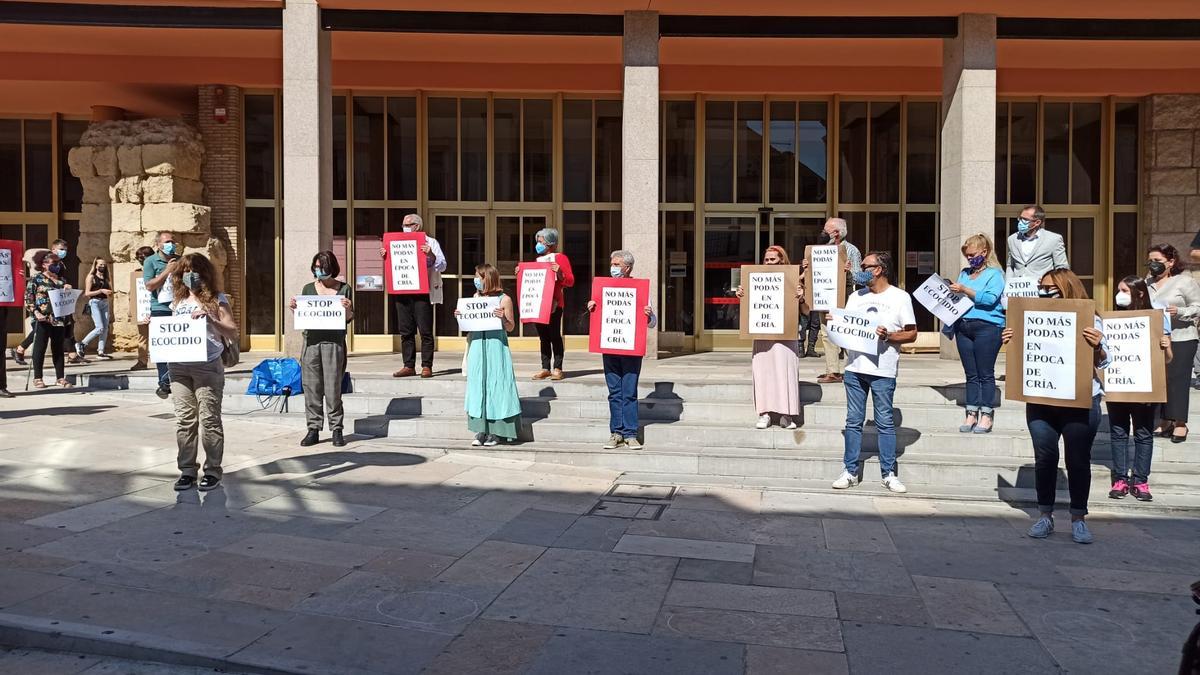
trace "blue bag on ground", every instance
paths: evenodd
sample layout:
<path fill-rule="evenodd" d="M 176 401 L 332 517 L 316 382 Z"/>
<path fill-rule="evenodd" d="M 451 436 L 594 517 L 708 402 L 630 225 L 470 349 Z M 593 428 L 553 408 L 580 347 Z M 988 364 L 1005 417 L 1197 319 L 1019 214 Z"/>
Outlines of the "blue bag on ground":
<path fill-rule="evenodd" d="M 251 395 L 266 396 L 293 395 L 299 394 L 303 392 L 301 369 L 299 362 L 293 358 L 277 358 L 264 360 L 254 367 L 251 380 L 246 393 Z"/>

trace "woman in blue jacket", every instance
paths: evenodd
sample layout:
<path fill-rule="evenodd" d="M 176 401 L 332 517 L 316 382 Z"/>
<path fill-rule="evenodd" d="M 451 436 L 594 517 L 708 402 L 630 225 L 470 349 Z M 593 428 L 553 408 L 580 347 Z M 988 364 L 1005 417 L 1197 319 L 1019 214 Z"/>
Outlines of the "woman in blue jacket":
<path fill-rule="evenodd" d="M 992 405 L 995 395 L 995 364 L 1001 344 L 1001 333 L 1006 323 L 1001 301 L 1006 283 L 991 241 L 985 234 L 977 234 L 968 238 L 960 248 L 968 264 L 961 272 L 956 283 L 949 286 L 954 292 L 964 294 L 974 301 L 974 306 L 951 327 L 966 377 L 966 416 L 959 432 L 980 434 L 992 432 L 994 413 Z"/>

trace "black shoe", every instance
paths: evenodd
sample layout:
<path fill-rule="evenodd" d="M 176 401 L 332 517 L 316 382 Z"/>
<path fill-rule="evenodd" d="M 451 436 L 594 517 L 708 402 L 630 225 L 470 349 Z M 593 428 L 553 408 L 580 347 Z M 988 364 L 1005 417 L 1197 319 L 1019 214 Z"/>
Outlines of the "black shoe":
<path fill-rule="evenodd" d="M 170 397 L 171 393 L 170 384 L 160 384 L 156 390 L 157 397 L 164 400 Z"/>
<path fill-rule="evenodd" d="M 14 395 L 6 389 L 0 389 L 0 398 L 14 398 Z"/>
<path fill-rule="evenodd" d="M 344 447 L 346 443 L 343 437 L 343 432 L 339 430 L 332 431 L 332 445 L 335 447 Z"/>
<path fill-rule="evenodd" d="M 317 430 L 309 430 L 304 438 L 300 442 L 300 447 L 307 447 L 315 445 L 319 442 L 319 435 Z"/>
<path fill-rule="evenodd" d="M 820 356 L 819 355 L 814 346 L 810 346 L 805 353 L 806 357 L 816 358 Z"/>
<path fill-rule="evenodd" d="M 17 351 L 15 347 L 10 350 L 10 355 L 16 364 L 21 365 L 27 365 L 23 354 Z"/>
<path fill-rule="evenodd" d="M 183 475 L 174 483 L 174 491 L 183 491 L 188 490 L 195 486 L 196 482 L 195 476 Z"/>
<path fill-rule="evenodd" d="M 215 489 L 220 484 L 220 478 L 206 473 L 200 481 L 197 488 L 201 491 L 209 491 Z"/>

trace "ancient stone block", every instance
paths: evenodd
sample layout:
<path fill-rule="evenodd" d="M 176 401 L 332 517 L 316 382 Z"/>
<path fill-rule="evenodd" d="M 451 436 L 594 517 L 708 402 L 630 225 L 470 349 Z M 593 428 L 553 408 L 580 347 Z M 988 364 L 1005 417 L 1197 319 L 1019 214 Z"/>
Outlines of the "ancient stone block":
<path fill-rule="evenodd" d="M 147 232 L 168 231 L 174 233 L 191 233 L 202 232 L 207 234 L 210 230 L 210 217 L 211 211 L 209 207 L 192 204 L 178 203 L 151 203 L 143 205 L 142 214 L 142 225 Z"/>
<path fill-rule="evenodd" d="M 1154 169 L 1149 172 L 1150 194 L 1155 195 L 1198 195 L 1197 170 L 1191 167 L 1190 169 Z"/>
<path fill-rule="evenodd" d="M 138 145 L 123 145 L 116 148 L 120 175 L 125 176 L 138 176 L 143 172 L 142 161 L 142 147 Z"/>
<path fill-rule="evenodd" d="M 142 159 L 145 173 L 152 175 L 169 175 L 196 180 L 200 179 L 201 159 L 201 154 L 189 146 L 174 144 L 152 144 L 142 146 Z"/>
<path fill-rule="evenodd" d="M 1175 129 L 1200 129 L 1200 95 L 1194 94 L 1174 94 L 1172 95 L 1157 95 L 1152 98 L 1151 126 L 1152 130 Z"/>
<path fill-rule="evenodd" d="M 81 262 L 81 274 L 79 278 L 81 282 L 85 273 L 89 271 L 93 260 L 98 257 L 108 260 L 109 252 L 109 234 L 105 232 L 91 232 L 85 233 L 81 232 L 79 236 L 75 251 Z"/>
<path fill-rule="evenodd" d="M 1186 198 L 1185 217 L 1185 229 L 1190 230 L 1200 230 L 1200 196 Z"/>
<path fill-rule="evenodd" d="M 112 202 L 117 203 L 140 204 L 143 200 L 143 180 L 141 176 L 127 176 L 118 180 L 110 192 Z"/>
<path fill-rule="evenodd" d="M 1178 232 L 1185 229 L 1186 196 L 1160 196 L 1154 198 L 1156 205 L 1154 217 L 1149 229 L 1150 232 Z"/>
<path fill-rule="evenodd" d="M 1155 151 L 1155 161 L 1154 168 L 1170 168 L 1193 167 L 1193 155 L 1194 133 L 1189 130 L 1170 130 L 1154 133 Z"/>
<path fill-rule="evenodd" d="M 95 174 L 99 176 L 110 176 L 115 177 L 119 175 L 119 170 L 115 147 L 107 146 L 102 147 L 96 147 L 92 149 L 92 157 Z"/>
<path fill-rule="evenodd" d="M 135 251 L 142 246 L 153 246 L 156 233 L 152 232 L 112 232 L 109 238 L 109 254 L 113 263 L 128 263 L 135 260 Z"/>
<path fill-rule="evenodd" d="M 129 293 L 132 289 L 130 283 L 131 275 L 141 267 L 135 260 L 128 262 L 115 262 L 111 264 L 113 283 L 113 287 L 117 295 L 123 295 Z M 111 250 L 111 237 L 109 245 Z"/>
<path fill-rule="evenodd" d="M 137 351 L 139 338 L 137 325 L 126 321 L 116 321 L 112 326 L 110 332 L 110 340 L 113 351 L 129 352 Z"/>
<path fill-rule="evenodd" d="M 82 206 L 81 217 L 79 223 L 80 233 L 92 232 L 109 232 L 111 229 L 111 205 L 107 203 L 103 204 L 94 204 L 84 203 Z"/>
<path fill-rule="evenodd" d="M 97 176 L 91 177 L 83 177 L 79 179 L 83 189 L 82 201 L 86 204 L 101 204 L 108 205 L 111 201 L 110 190 L 117 180 L 113 177 Z"/>
<path fill-rule="evenodd" d="M 86 178 L 95 176 L 95 169 L 93 165 L 93 156 L 92 148 L 88 147 L 77 147 L 69 150 L 68 155 L 68 165 L 71 175 L 80 178 Z"/>
<path fill-rule="evenodd" d="M 147 203 L 187 203 L 198 204 L 202 203 L 203 183 L 195 180 L 166 175 L 151 175 L 144 180 L 142 188 L 143 200 Z"/>
<path fill-rule="evenodd" d="M 111 205 L 112 217 L 112 232 L 123 232 L 140 233 L 143 229 L 142 208 L 139 204 L 123 203 L 115 203 Z"/>

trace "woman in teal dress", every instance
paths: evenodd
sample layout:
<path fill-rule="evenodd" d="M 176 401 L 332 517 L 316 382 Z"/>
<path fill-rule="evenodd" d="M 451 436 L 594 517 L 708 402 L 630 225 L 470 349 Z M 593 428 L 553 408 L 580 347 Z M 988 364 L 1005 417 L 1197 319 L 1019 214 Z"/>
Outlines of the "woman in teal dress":
<path fill-rule="evenodd" d="M 468 347 L 466 367 L 467 379 L 465 409 L 468 416 L 468 428 L 477 434 L 472 446 L 496 446 L 501 438 L 511 441 L 518 439 L 521 424 L 520 403 L 507 333 L 515 327 L 513 301 L 504 293 L 496 267 L 486 263 L 476 266 L 474 282 L 477 290 L 475 297 L 499 297 L 500 303 L 494 314 L 502 320 L 503 330 L 473 331 L 467 335 Z"/>

